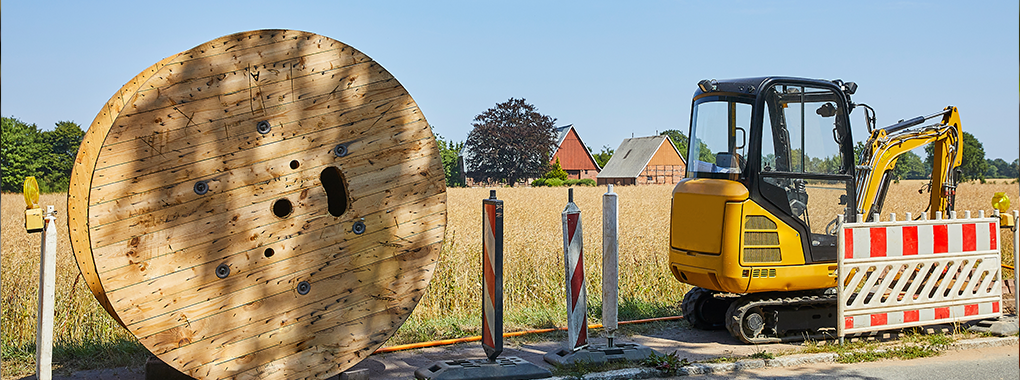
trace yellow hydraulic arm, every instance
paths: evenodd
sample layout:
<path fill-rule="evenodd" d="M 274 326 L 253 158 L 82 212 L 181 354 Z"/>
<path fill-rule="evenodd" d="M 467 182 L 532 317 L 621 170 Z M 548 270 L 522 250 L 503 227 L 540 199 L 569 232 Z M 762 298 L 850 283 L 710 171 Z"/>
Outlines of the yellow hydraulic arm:
<path fill-rule="evenodd" d="M 879 129 L 870 130 L 870 135 L 858 166 L 856 179 L 857 191 L 857 213 L 865 215 L 866 220 L 874 213 L 879 212 L 888 184 L 888 178 L 899 156 L 911 150 L 934 142 L 934 156 L 930 186 L 931 194 L 929 210 L 929 217 L 934 219 L 936 212 L 943 212 L 950 208 L 955 192 L 954 170 L 961 165 L 962 153 L 962 133 L 957 107 L 949 106 L 942 111 L 928 116 L 921 116 Z M 941 122 L 917 127 L 926 121 L 942 115 Z"/>

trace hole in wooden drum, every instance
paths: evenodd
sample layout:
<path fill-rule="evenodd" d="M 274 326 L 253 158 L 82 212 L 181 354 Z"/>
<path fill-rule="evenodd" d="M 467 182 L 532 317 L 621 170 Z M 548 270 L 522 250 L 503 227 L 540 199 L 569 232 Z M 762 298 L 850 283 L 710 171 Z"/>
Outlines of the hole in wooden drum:
<path fill-rule="evenodd" d="M 333 217 L 338 217 L 344 214 L 348 209 L 348 198 L 349 196 L 346 182 L 340 170 L 335 167 L 327 167 L 320 173 L 320 180 L 326 192 L 328 203 L 328 211 Z"/>
<path fill-rule="evenodd" d="M 273 203 L 272 210 L 274 214 L 278 217 L 283 218 L 289 215 L 293 211 L 292 205 L 290 201 L 286 199 L 279 199 Z"/>
<path fill-rule="evenodd" d="M 297 169 L 299 166 L 300 165 L 298 160 L 292 160 L 290 163 L 290 168 L 293 169 Z"/>
<path fill-rule="evenodd" d="M 275 253 L 274 249 L 270 248 L 266 248 L 264 251 L 264 256 L 267 258 L 271 258 Z"/>

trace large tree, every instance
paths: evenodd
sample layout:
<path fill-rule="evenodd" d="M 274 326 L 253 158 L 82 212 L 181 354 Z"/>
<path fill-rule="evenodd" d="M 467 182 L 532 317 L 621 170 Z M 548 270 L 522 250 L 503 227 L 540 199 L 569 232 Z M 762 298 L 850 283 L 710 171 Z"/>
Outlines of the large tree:
<path fill-rule="evenodd" d="M 961 175 L 960 181 L 965 182 L 971 180 L 984 180 L 988 167 L 985 157 L 983 146 L 978 139 L 968 132 L 963 132 L 961 146 L 962 153 L 960 169 Z M 934 146 L 930 144 L 924 147 L 926 152 L 925 167 L 926 172 L 930 177 L 932 168 Z"/>
<path fill-rule="evenodd" d="M 6 192 L 21 192 L 25 176 L 38 176 L 37 172 L 43 161 L 40 132 L 34 124 L 29 125 L 15 118 L 2 117 L 2 133 L 0 133 L 0 178 L 2 178 L 2 190 Z M 45 186 L 44 182 L 39 184 Z"/>
<path fill-rule="evenodd" d="M 907 152 L 898 157 L 894 168 L 893 173 L 897 179 L 921 179 L 925 178 L 925 174 L 924 165 L 919 156 L 911 151 L 907 151 Z"/>
<path fill-rule="evenodd" d="M 556 119 L 539 113 L 534 105 L 528 104 L 525 99 L 510 98 L 507 102 L 500 103 L 475 117 L 472 124 L 473 130 L 469 133 L 465 146 L 468 151 L 472 178 L 477 181 L 501 181 L 513 186 L 522 180 L 541 176 L 547 167 L 552 150 L 555 146 L 555 123 Z"/>
<path fill-rule="evenodd" d="M 594 153 L 590 147 L 586 148 L 591 152 L 593 157 L 600 168 L 604 168 L 614 153 L 614 149 L 613 149 L 607 145 L 603 145 L 602 150 L 598 153 Z"/>
<path fill-rule="evenodd" d="M 2 117 L 2 136 L 0 136 L 0 177 L 2 177 L 2 190 L 10 192 L 22 192 L 24 177 L 35 176 L 42 192 L 58 192 L 67 191 L 70 176 L 75 158 L 84 133 L 78 125 L 69 121 L 57 122 L 54 131 L 41 131 L 33 124 L 27 124 L 15 118 Z"/>
<path fill-rule="evenodd" d="M 676 147 L 680 154 L 685 160 L 687 159 L 689 139 L 684 133 L 678 130 L 672 129 L 663 131 L 660 134 L 668 137 L 673 145 Z"/>

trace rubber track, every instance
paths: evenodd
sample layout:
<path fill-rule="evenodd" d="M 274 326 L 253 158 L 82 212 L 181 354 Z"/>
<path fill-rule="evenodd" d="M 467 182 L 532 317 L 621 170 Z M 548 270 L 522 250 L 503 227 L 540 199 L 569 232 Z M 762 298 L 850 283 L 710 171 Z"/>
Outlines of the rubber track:
<path fill-rule="evenodd" d="M 736 338 L 746 343 L 755 344 L 802 341 L 810 339 L 830 339 L 835 336 L 836 325 L 832 326 L 833 330 L 831 333 L 819 332 L 807 336 L 803 331 L 798 334 L 782 336 L 766 336 L 748 337 L 743 334 L 741 323 L 747 311 L 755 307 L 760 307 L 764 310 L 772 310 L 779 309 L 779 318 L 783 317 L 782 309 L 815 305 L 835 306 L 837 301 L 836 295 L 819 295 L 815 293 L 784 297 L 780 296 L 771 297 L 767 295 L 755 295 L 744 297 L 734 302 L 727 313 L 727 330 Z"/>

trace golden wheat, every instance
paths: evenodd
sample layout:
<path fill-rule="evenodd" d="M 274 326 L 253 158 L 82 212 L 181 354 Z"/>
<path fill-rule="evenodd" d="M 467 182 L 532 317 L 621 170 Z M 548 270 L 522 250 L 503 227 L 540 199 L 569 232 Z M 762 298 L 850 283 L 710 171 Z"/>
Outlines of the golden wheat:
<path fill-rule="evenodd" d="M 509 331 L 544 324 L 565 325 L 565 299 L 561 213 L 567 202 L 567 188 L 499 188 L 496 196 L 505 202 L 504 235 L 505 330 Z M 441 257 L 428 291 L 410 317 L 408 324 L 420 326 L 457 316 L 457 333 L 476 333 L 480 329 L 481 259 L 481 201 L 488 197 L 490 189 L 478 188 L 449 188 L 447 237 Z M 673 187 L 666 185 L 616 187 L 620 204 L 620 298 L 662 305 L 676 304 L 688 288 L 674 279 L 667 268 L 670 194 Z M 23 202 L 21 194 L 3 194 L 0 254 L 3 346 L 5 376 L 14 373 L 8 361 L 34 345 L 39 239 L 39 234 L 27 235 L 23 228 Z M 92 343 L 97 344 L 135 339 L 106 314 L 81 280 L 67 239 L 66 194 L 42 195 L 41 203 L 57 206 L 58 215 L 56 338 L 58 344 Z M 601 203 L 605 188 L 578 187 L 574 191 L 575 202 L 582 212 L 589 303 L 597 303 L 601 296 Z M 990 198 L 994 192 L 1004 192 L 1015 202 L 1020 201 L 1017 184 L 1000 183 L 965 183 L 958 188 L 956 210 L 991 212 Z M 921 214 L 927 204 L 927 194 L 917 194 L 923 181 L 902 181 L 891 185 L 884 212 Z M 1001 238 L 1003 252 L 1012 252 L 1012 238 L 1005 232 Z M 413 337 L 402 330 L 404 339 L 432 339 L 439 335 Z M 526 317 L 530 313 L 545 314 L 542 318 Z M 1013 255 L 1004 253 L 1004 261 L 1010 262 Z"/>

